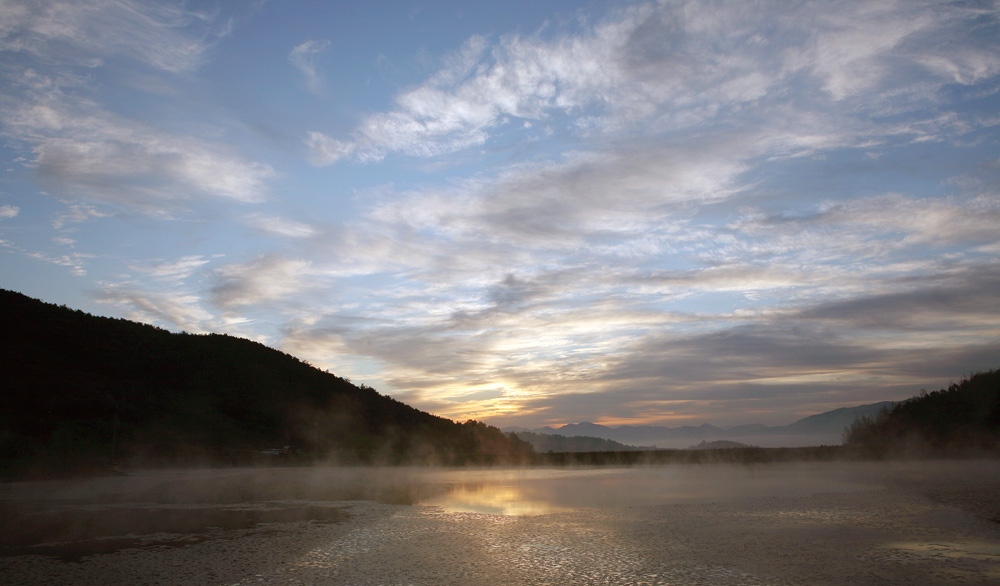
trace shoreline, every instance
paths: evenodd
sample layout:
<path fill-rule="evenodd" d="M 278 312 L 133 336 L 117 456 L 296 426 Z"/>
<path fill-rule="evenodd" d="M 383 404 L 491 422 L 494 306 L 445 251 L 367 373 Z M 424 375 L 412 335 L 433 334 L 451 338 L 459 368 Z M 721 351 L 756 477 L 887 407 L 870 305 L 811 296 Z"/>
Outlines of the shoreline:
<path fill-rule="evenodd" d="M 417 462 L 389 463 L 351 459 L 332 459 L 301 455 L 272 456 L 238 464 L 207 461 L 93 467 L 52 470 L 40 463 L 37 468 L 20 462 L 17 471 L 9 467 L 0 471 L 0 486 L 11 483 L 66 480 L 121 476 L 143 473 L 185 470 L 210 470 L 277 469 L 311 467 L 424 469 L 453 469 L 522 467 L 527 468 L 598 466 L 617 467 L 716 464 L 741 464 L 746 465 L 806 462 L 887 462 L 1000 460 L 1000 446 L 935 447 L 919 444 L 904 450 L 880 450 L 864 447 L 841 445 L 825 445 L 801 447 L 749 447 L 693 449 L 641 449 L 621 451 L 579 452 L 536 452 L 527 458 L 515 460 L 496 458 L 469 458 L 460 463 L 441 463 L 432 459 Z"/>

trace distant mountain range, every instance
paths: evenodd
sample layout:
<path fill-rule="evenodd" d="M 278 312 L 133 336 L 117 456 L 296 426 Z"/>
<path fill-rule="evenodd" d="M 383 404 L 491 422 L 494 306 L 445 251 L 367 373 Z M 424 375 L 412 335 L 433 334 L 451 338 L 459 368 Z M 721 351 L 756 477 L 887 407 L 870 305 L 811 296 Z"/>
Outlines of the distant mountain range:
<path fill-rule="evenodd" d="M 552 452 L 556 453 L 591 452 L 618 452 L 646 450 L 648 448 L 641 448 L 627 445 L 607 439 L 593 437 L 579 436 L 568 437 L 556 434 L 536 433 L 528 431 L 513 432 L 520 439 L 531 445 L 533 449 L 540 453 Z"/>
<path fill-rule="evenodd" d="M 895 403 L 890 400 L 853 407 L 842 408 L 806 417 L 786 426 L 768 426 L 761 424 L 749 424 L 725 428 L 718 427 L 707 423 L 699 426 L 666 427 L 662 426 L 619 426 L 613 427 L 587 422 L 569 424 L 555 428 L 549 426 L 533 429 L 516 427 L 504 428 L 505 432 L 541 434 L 569 437 L 581 436 L 608 440 L 630 446 L 668 448 L 686 448 L 697 442 L 711 442 L 724 440 L 737 441 L 764 447 L 794 447 L 841 444 L 843 430 L 861 416 L 874 416 L 884 408 L 891 408 Z"/>

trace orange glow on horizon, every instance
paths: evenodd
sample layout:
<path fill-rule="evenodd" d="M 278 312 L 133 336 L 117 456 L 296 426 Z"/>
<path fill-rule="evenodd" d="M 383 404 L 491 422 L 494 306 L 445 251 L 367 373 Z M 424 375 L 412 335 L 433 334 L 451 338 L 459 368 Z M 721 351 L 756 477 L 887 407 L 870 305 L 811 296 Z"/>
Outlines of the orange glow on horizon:
<path fill-rule="evenodd" d="M 685 422 L 695 419 L 701 419 L 702 417 L 698 415 L 675 415 L 665 417 L 661 416 L 644 418 L 625 418 L 603 417 L 589 422 L 599 425 L 608 426 L 635 425 L 663 425 L 668 426 L 672 422 Z M 581 423 L 581 421 L 574 421 L 568 422 L 564 420 L 546 420 L 543 425 L 556 428 L 575 423 Z"/>

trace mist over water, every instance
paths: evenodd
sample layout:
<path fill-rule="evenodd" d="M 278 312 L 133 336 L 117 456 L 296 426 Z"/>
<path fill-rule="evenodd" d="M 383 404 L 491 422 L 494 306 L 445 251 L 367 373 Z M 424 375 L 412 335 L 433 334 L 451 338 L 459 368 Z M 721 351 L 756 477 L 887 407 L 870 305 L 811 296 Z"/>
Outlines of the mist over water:
<path fill-rule="evenodd" d="M 44 577 L 65 583 L 106 583 L 110 571 L 131 578 L 118 583 L 148 583 L 149 573 L 166 565 L 186 568 L 180 575 L 161 577 L 152 582 L 186 584 L 312 583 L 317 584 L 861 584 L 880 575 L 884 583 L 988 583 L 1000 568 L 1000 469 L 995 462 L 888 462 L 580 468 L 440 469 L 423 468 L 295 468 L 151 471 L 127 476 L 70 481 L 15 483 L 0 486 L 5 532 L 0 567 L 26 585 Z"/>
<path fill-rule="evenodd" d="M 445 493 L 420 501 L 424 505 L 437 506 L 448 512 L 472 512 L 508 515 L 538 515 L 582 509 L 605 509 L 698 503 L 771 496 L 787 497 L 821 492 L 870 490 L 880 486 L 878 470 L 857 465 L 850 467 L 831 464 L 746 466 L 712 465 L 619 468 L 531 469 L 450 471 L 426 474 L 421 481 L 448 487 Z"/>

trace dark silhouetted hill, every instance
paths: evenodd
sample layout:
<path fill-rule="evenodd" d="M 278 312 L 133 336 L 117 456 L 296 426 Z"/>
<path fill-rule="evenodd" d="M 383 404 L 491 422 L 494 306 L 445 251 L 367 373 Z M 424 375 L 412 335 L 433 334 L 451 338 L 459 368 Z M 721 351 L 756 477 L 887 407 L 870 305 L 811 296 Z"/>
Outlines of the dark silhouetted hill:
<path fill-rule="evenodd" d="M 703 441 L 696 445 L 691 446 L 687 449 L 696 450 L 706 450 L 729 449 L 740 449 L 753 448 L 757 447 L 738 442 L 727 440 L 716 440 L 711 442 Z"/>
<path fill-rule="evenodd" d="M 919 396 L 883 409 L 877 414 L 858 418 L 844 430 L 844 444 L 859 447 L 875 451 L 898 452 L 912 451 L 945 453 L 954 451 L 983 450 L 995 453 L 1000 447 L 1000 369 L 975 374 L 947 388 L 929 393 L 923 392 Z"/>
<path fill-rule="evenodd" d="M 789 432 L 800 432 L 812 434 L 819 434 L 834 435 L 842 433 L 843 428 L 859 417 L 873 415 L 884 409 L 891 408 L 895 403 L 891 401 L 880 402 L 853 407 L 838 408 L 834 410 L 806 417 L 784 427 L 783 429 Z"/>
<path fill-rule="evenodd" d="M 46 303 L 10 291 L 0 290 L 0 371 L 3 379 L 0 401 L 0 474 L 8 476 L 96 471 L 116 461 L 125 465 L 247 464 L 275 458 L 391 463 L 408 462 L 453 463 L 519 460 L 532 452 L 529 445 L 492 427 L 472 421 L 461 424 L 417 410 L 371 389 L 315 368 L 294 357 L 249 340 L 223 335 L 180 334 L 126 320 L 100 317 Z"/>

